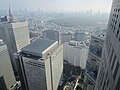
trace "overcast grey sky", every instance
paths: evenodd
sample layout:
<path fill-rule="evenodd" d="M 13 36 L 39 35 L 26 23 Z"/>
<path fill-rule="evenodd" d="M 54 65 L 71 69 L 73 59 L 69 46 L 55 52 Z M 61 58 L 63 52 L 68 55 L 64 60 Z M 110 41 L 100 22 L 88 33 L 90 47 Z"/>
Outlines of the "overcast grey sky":
<path fill-rule="evenodd" d="M 93 9 L 91 10 L 96 11 L 100 10 L 102 12 L 109 12 L 111 7 L 112 0 L 0 0 L 0 9 L 8 9 L 9 3 L 10 3 L 12 9 L 16 10 L 17 9 L 25 9 L 25 8 L 29 10 L 38 10 L 38 7 L 40 10 L 55 11 L 81 11 Z"/>

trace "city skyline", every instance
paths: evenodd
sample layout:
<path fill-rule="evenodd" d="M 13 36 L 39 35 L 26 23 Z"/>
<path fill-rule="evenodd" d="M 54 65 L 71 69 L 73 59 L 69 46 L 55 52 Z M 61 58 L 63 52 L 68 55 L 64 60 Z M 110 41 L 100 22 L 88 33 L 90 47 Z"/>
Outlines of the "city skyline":
<path fill-rule="evenodd" d="M 91 1 L 85 0 L 38 0 L 21 0 L 17 1 L 13 0 L 1 0 L 0 3 L 0 65 L 0 90 L 120 90 L 120 0 L 96 0 L 98 1 L 92 0 Z"/>
<path fill-rule="evenodd" d="M 89 10 L 95 11 L 106 12 L 110 12 L 111 7 L 110 9 L 110 7 L 112 3 L 112 0 L 90 0 L 92 1 L 84 0 L 85 1 L 81 0 L 49 0 L 51 1 L 47 0 L 30 0 L 32 1 L 26 0 L 18 0 L 20 1 L 12 0 L 1 0 L 0 2 L 1 10 L 8 10 L 8 7 L 10 3 L 11 7 L 13 10 L 26 9 L 30 11 L 35 11 L 39 10 L 53 12 L 74 12 L 78 11 L 77 12 Z"/>

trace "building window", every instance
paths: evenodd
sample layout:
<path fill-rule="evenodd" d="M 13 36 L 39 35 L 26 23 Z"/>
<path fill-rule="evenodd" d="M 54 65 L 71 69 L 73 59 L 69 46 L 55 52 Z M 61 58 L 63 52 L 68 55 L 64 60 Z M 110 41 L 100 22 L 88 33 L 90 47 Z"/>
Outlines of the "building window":
<path fill-rule="evenodd" d="M 115 21 L 115 24 L 117 24 L 117 21 Z"/>
<path fill-rule="evenodd" d="M 113 31 L 114 32 L 116 27 L 115 26 Z"/>
<path fill-rule="evenodd" d="M 118 14 L 117 17 L 115 18 L 118 18 Z"/>
<path fill-rule="evenodd" d="M 116 37 L 118 38 L 119 32 L 119 31 L 118 29 Z"/>
<path fill-rule="evenodd" d="M 119 26 L 120 28 L 120 23 Z"/>
<path fill-rule="evenodd" d="M 118 13 L 120 10 L 120 9 L 118 9 Z"/>

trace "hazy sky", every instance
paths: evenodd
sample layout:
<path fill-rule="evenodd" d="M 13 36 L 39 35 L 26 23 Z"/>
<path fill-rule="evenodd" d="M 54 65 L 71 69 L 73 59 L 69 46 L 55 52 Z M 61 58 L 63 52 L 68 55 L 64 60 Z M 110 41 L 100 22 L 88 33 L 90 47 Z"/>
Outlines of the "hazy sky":
<path fill-rule="evenodd" d="M 25 8 L 29 10 L 38 10 L 39 7 L 40 10 L 55 11 L 64 11 L 62 10 L 67 11 L 81 11 L 88 10 L 92 9 L 93 11 L 97 11 L 99 10 L 103 12 L 109 12 L 111 7 L 112 0 L 0 0 L 0 9 L 8 9 L 9 3 L 10 3 L 12 9 L 23 9 Z"/>

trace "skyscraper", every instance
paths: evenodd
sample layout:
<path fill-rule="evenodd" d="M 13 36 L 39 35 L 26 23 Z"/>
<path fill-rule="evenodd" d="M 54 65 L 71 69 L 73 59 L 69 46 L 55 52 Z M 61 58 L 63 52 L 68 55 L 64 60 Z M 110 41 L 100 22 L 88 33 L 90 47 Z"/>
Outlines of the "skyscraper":
<path fill-rule="evenodd" d="M 99 35 L 95 34 L 97 35 L 92 35 L 91 38 L 91 42 L 90 43 L 88 57 L 86 66 L 85 77 L 85 81 L 87 90 L 94 90 L 95 85 L 98 72 L 99 66 L 101 59 L 102 52 L 104 41 L 105 36 L 103 35 Z"/>
<path fill-rule="evenodd" d="M 14 86 L 16 83 L 15 77 L 13 71 L 10 59 L 7 48 L 7 46 L 3 44 L 0 44 L 0 90 L 7 90 L 8 89 L 11 90 L 12 86 Z M 5 89 L 6 87 L 7 89 Z"/>
<path fill-rule="evenodd" d="M 18 63 L 19 74 L 22 85 L 25 90 L 57 90 L 62 73 L 63 69 L 63 46 L 58 44 L 58 41 L 40 39 L 35 41 L 29 45 L 23 48 L 21 52 L 17 55 L 18 57 L 16 59 Z"/>
<path fill-rule="evenodd" d="M 95 90 L 120 90 L 120 0 L 113 0 L 112 8 L 111 9 L 111 13 L 109 18 L 109 22 L 108 25 L 106 38 L 103 51 L 101 62 L 98 75 L 96 83 Z"/>
<path fill-rule="evenodd" d="M 30 42 L 29 38 L 28 23 L 26 22 L 22 22 L 18 21 L 15 19 L 14 18 L 11 12 L 10 6 L 9 8 L 9 20 L 7 21 L 1 22 L 0 25 L 0 29 L 3 41 L 7 46 L 11 61 L 12 65 L 14 70 L 16 70 L 16 65 L 15 63 L 13 54 L 21 50 L 21 48 L 22 48 L 29 44 Z"/>
<path fill-rule="evenodd" d="M 68 61 L 68 63 L 75 66 L 79 66 L 81 69 L 85 69 L 86 65 L 87 58 L 88 54 L 88 48 L 84 42 L 70 41 L 71 42 L 67 42 L 63 44 L 63 59 L 66 61 Z"/>

